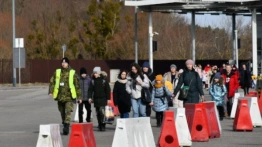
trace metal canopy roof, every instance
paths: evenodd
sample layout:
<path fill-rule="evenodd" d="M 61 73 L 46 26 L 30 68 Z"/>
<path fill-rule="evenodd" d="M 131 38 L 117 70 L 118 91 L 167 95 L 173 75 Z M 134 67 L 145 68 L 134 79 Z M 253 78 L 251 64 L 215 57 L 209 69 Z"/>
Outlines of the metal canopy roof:
<path fill-rule="evenodd" d="M 250 15 L 250 10 L 254 8 L 256 8 L 258 12 L 262 12 L 262 1 L 258 0 L 148 0 L 134 1 L 126 0 L 125 3 L 126 6 L 137 6 L 141 11 L 150 12 L 154 12 L 175 13 L 185 13 L 194 11 L 199 12 L 195 14 L 202 14 L 200 13 L 207 14 L 205 13 L 211 14 L 215 14 L 219 15 L 221 13 L 231 15 L 229 14 L 233 14 Z"/>

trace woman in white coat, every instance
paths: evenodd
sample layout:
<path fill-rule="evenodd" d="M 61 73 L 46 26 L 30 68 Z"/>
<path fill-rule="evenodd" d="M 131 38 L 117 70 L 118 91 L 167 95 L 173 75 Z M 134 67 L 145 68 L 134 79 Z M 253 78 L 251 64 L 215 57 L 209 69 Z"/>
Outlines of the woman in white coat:
<path fill-rule="evenodd" d="M 131 101 L 133 113 L 133 117 L 135 118 L 140 117 L 146 117 L 146 104 L 143 103 L 141 99 L 141 94 L 142 88 L 149 88 L 149 81 L 148 77 L 144 74 L 142 73 L 141 68 L 137 63 L 133 63 L 132 65 L 131 63 L 131 71 L 128 76 L 127 79 L 128 81 L 126 85 L 126 90 L 131 96 Z"/>

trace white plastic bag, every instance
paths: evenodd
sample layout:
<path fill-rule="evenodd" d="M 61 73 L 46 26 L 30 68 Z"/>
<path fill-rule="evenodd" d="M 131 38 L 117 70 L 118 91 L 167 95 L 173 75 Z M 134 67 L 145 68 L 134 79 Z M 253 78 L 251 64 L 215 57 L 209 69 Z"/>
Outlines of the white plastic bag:
<path fill-rule="evenodd" d="M 110 106 L 105 106 L 105 112 L 104 123 L 109 124 L 113 124 L 114 122 L 114 111 L 112 107 Z"/>

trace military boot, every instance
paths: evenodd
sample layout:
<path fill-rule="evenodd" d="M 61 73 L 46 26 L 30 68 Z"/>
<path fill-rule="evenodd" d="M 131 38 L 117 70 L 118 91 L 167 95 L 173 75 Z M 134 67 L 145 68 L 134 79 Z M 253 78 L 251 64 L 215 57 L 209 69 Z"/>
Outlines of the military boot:
<path fill-rule="evenodd" d="M 63 134 L 64 135 L 68 135 L 69 133 L 69 124 L 64 123 Z"/>

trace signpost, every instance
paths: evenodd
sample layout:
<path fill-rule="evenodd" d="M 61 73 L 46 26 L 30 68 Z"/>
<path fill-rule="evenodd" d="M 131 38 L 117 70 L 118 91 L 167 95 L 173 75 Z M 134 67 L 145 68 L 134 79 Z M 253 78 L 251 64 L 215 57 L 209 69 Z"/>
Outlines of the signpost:
<path fill-rule="evenodd" d="M 63 53 L 63 57 L 64 59 L 64 54 L 66 50 L 66 44 L 63 44 L 62 47 Z"/>
<path fill-rule="evenodd" d="M 18 48 L 18 53 L 19 51 L 18 55 L 18 59 L 19 65 L 18 64 L 19 72 L 19 86 L 21 86 L 21 48 L 24 48 L 24 39 L 22 38 L 16 38 L 15 41 L 15 48 Z"/>

